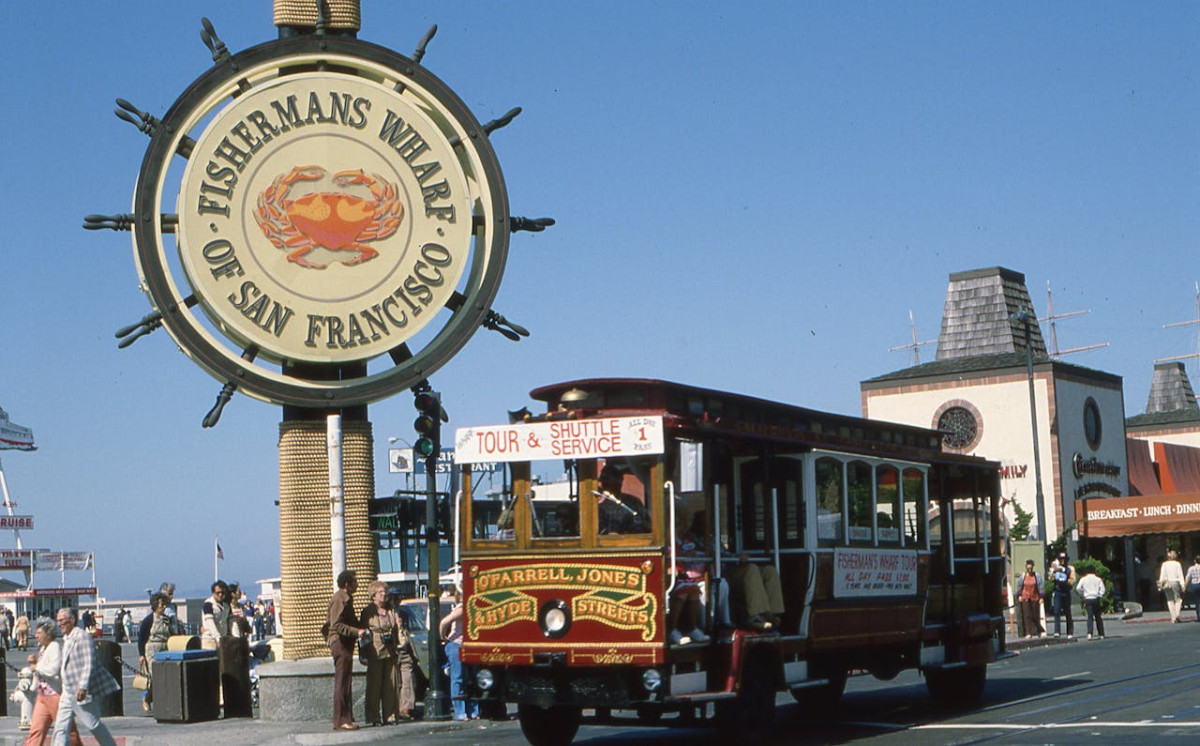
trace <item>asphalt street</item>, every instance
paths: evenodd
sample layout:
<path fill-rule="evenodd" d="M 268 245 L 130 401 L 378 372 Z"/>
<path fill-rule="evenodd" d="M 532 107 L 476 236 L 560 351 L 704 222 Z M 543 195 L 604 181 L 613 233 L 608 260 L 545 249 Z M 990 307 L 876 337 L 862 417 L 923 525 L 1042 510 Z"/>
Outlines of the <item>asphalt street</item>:
<path fill-rule="evenodd" d="M 887 682 L 868 676 L 853 676 L 838 708 L 814 715 L 807 713 L 787 694 L 779 695 L 775 723 L 744 739 L 753 745 L 864 742 L 874 744 L 1019 744 L 1174 743 L 1200 737 L 1200 699 L 1194 695 L 1200 683 L 1200 623 L 1185 611 L 1185 623 L 1172 626 L 1161 612 L 1130 621 L 1108 620 L 1107 640 L 1023 640 L 1013 644 L 1019 655 L 992 665 L 981 706 L 968 711 L 945 711 L 934 706 L 918 673 L 908 671 Z M 516 720 L 403 724 L 336 733 L 324 722 L 271 723 L 253 719 L 236 719 L 187 724 L 161 724 L 141 712 L 138 692 L 127 689 L 126 716 L 105 719 L 112 731 L 125 744 L 211 745 L 214 741 L 262 744 L 425 743 L 509 745 L 526 743 Z M 706 726 L 686 725 L 666 716 L 657 727 L 645 727 L 620 714 L 607 722 L 586 721 L 574 742 L 581 744 L 727 744 Z M 0 718 L 0 746 L 23 742 L 16 716 Z"/>

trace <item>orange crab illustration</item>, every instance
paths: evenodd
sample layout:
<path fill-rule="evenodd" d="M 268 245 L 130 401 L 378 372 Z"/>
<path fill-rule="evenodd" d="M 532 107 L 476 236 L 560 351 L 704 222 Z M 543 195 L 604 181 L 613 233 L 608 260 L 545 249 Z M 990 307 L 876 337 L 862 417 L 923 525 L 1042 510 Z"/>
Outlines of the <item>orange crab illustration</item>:
<path fill-rule="evenodd" d="M 363 186 L 370 194 L 370 199 L 345 192 L 311 192 L 293 199 L 288 196 L 294 184 L 301 181 L 318 181 L 326 176 L 326 170 L 318 166 L 299 166 L 276 178 L 258 197 L 255 218 L 263 233 L 277 248 L 288 251 L 287 260 L 306 268 L 323 269 L 329 264 L 318 264 L 306 257 L 317 247 L 336 252 L 355 252 L 354 256 L 341 260 L 344 265 L 360 264 L 378 256 L 379 251 L 366 244 L 392 235 L 402 222 L 404 210 L 397 197 L 397 187 L 376 174 L 370 177 L 362 170 L 341 170 L 332 176 L 332 182 L 339 187 Z"/>

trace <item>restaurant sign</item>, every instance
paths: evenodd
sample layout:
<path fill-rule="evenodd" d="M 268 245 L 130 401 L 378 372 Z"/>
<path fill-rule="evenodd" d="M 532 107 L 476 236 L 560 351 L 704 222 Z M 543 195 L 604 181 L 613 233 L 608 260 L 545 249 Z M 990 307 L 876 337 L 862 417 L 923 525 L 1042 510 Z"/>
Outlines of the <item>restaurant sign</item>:
<path fill-rule="evenodd" d="M 1091 538 L 1121 536 L 1140 534 L 1200 531 L 1200 492 L 1143 496 L 1089 499 L 1078 501 L 1082 509 L 1078 511 L 1083 519 L 1083 534 Z"/>

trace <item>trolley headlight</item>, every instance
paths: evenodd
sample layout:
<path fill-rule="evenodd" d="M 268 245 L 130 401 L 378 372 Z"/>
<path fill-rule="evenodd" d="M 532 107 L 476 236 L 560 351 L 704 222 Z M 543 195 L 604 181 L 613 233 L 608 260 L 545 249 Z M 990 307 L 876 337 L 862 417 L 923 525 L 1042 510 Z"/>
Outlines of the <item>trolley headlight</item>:
<path fill-rule="evenodd" d="M 543 604 L 539 612 L 539 624 L 545 636 L 552 639 L 562 638 L 567 632 L 571 624 L 571 619 L 568 604 L 555 598 Z"/>
<path fill-rule="evenodd" d="M 642 683 L 647 692 L 655 692 L 661 687 L 662 681 L 661 673 L 656 669 L 647 669 L 642 676 Z"/>
<path fill-rule="evenodd" d="M 495 685 L 494 676 L 490 669 L 483 668 L 478 670 L 475 677 L 477 687 L 482 691 L 488 691 Z"/>

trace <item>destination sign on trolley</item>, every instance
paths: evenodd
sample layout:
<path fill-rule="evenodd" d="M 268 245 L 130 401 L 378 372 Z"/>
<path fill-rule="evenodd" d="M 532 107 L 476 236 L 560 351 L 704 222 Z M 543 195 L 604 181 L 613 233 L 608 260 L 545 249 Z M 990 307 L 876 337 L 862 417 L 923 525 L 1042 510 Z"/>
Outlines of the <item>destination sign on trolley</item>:
<path fill-rule="evenodd" d="M 834 598 L 873 596 L 914 595 L 917 591 L 918 554 L 914 551 L 847 548 L 836 548 L 834 555 Z"/>
<path fill-rule="evenodd" d="M 456 431 L 456 460 L 463 465 L 486 462 L 505 462 L 548 459 L 597 458 L 662 454 L 664 450 L 664 435 L 662 417 L 624 417 L 461 428 Z"/>

